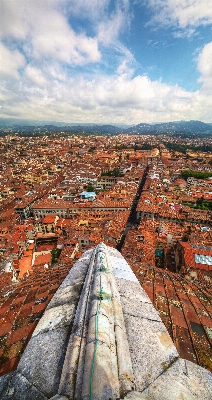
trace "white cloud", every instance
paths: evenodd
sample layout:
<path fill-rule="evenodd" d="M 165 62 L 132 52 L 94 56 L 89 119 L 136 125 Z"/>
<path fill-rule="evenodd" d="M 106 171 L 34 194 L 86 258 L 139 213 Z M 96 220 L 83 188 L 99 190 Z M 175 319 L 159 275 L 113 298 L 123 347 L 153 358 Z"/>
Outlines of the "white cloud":
<path fill-rule="evenodd" d="M 117 37 L 120 30 L 123 24 L 124 20 L 123 14 L 120 11 L 119 13 L 114 15 L 109 19 L 100 23 L 98 29 L 99 30 L 98 35 L 99 41 L 105 45 L 107 45 Z"/>
<path fill-rule="evenodd" d="M 101 54 L 99 48 L 99 44 L 106 46 L 118 38 L 120 32 L 124 30 L 129 24 L 130 20 L 129 5 L 129 0 L 117 0 L 114 5 L 108 0 L 74 0 L 70 2 L 69 0 L 8 0 L 1 0 L 1 18 L 0 31 L 1 37 L 15 41 L 19 40 L 23 45 L 23 49 L 26 53 L 27 57 L 33 58 L 51 58 L 73 65 L 83 65 L 87 63 L 99 62 L 101 58 Z M 74 17 L 78 18 L 81 22 L 81 29 L 76 32 L 71 25 L 70 20 Z M 89 34 L 85 33 L 87 28 Z"/>
<path fill-rule="evenodd" d="M 110 0 L 72 0 L 71 2 L 68 0 L 63 0 L 63 4 L 66 5 L 65 10 L 66 13 L 68 8 L 70 14 L 82 19 L 91 20 L 98 32 L 102 32 L 108 23 L 109 30 L 112 25 L 115 26 L 114 36 L 116 35 L 117 27 L 122 28 L 127 27 L 131 19 L 130 8 L 130 0 L 116 0 L 115 2 Z"/>
<path fill-rule="evenodd" d="M 118 61 L 119 59 L 119 63 L 116 72 L 117 70 L 118 75 L 126 74 L 129 78 L 130 77 L 133 75 L 136 65 L 136 61 L 133 55 L 122 43 L 118 41 L 114 41 L 112 46 L 115 53 L 119 54 Z"/>
<path fill-rule="evenodd" d="M 156 22 L 165 25 L 170 26 L 174 26 L 181 29 L 188 29 L 187 33 L 192 34 L 197 27 L 201 25 L 207 25 L 212 23 L 212 2 L 207 0 L 148 0 L 147 5 L 151 7 L 154 14 L 153 22 L 158 21 Z"/>
<path fill-rule="evenodd" d="M 42 87 L 46 85 L 47 84 L 47 80 L 46 78 L 39 68 L 37 68 L 31 65 L 27 65 L 27 66 L 25 69 L 25 75 L 26 79 L 31 81 L 31 83 L 36 85 L 40 87 Z"/>
<path fill-rule="evenodd" d="M 98 47 L 98 42 L 97 38 L 88 36 L 84 33 L 76 34 L 69 24 L 67 18 L 60 9 L 60 4 L 58 0 L 54 1 L 50 1 L 32 0 L 28 1 L 16 0 L 16 2 L 9 0 L 1 2 L 1 37 L 13 40 L 20 40 L 25 41 L 23 48 L 28 57 L 43 58 L 49 58 L 57 59 L 68 64 L 79 65 L 89 62 L 95 62 L 100 60 L 101 56 Z"/>
<path fill-rule="evenodd" d="M 114 3 L 109 0 L 74 0 L 70 2 L 69 0 L 15 0 L 1 0 L 1 21 L 0 28 L 1 36 L 6 43 L 9 43 L 20 48 L 31 66 L 41 63 L 58 62 L 75 67 L 102 62 L 103 67 L 116 69 L 120 66 L 119 73 L 132 73 L 132 68 L 133 56 L 118 40 L 119 34 L 125 30 L 129 25 L 131 17 L 129 10 L 130 4 L 129 0 L 118 0 Z M 73 16 L 77 18 L 81 21 L 79 30 L 74 29 L 71 23 Z M 113 52 L 113 60 L 111 64 L 111 55 Z M 116 51 L 115 57 L 114 50 Z"/>
<path fill-rule="evenodd" d="M 98 49 L 98 44 L 97 39 L 93 38 L 87 38 L 84 34 L 76 35 L 72 29 L 61 24 L 62 26 L 58 23 L 57 28 L 57 31 L 52 24 L 52 29 L 48 26 L 48 35 L 43 35 L 43 30 L 41 30 L 32 38 L 33 54 L 34 58 L 39 59 L 46 58 L 50 58 L 61 61 L 68 64 L 77 65 L 82 65 L 89 62 L 95 62 L 100 61 L 101 55 Z"/>
<path fill-rule="evenodd" d="M 12 51 L 6 47 L 3 43 L 0 43 L 0 54 L 1 58 L 0 67 L 0 76 L 3 78 L 14 78 L 18 79 L 19 75 L 18 70 L 23 67 L 24 67 L 25 63 L 25 59 L 23 55 L 17 50 Z"/>
<path fill-rule="evenodd" d="M 22 4 L 19 0 L 15 1 L 7 0 L 9 1 L 2 0 L 0 5 L 1 9 L 0 30 L 1 37 L 11 37 L 15 39 L 24 39 L 29 31 L 29 25 L 27 21 L 27 16 L 29 13 L 27 7 L 27 3 L 22 1 Z"/>
<path fill-rule="evenodd" d="M 74 122 L 100 122 L 105 123 L 109 121 L 131 123 L 185 119 L 201 119 L 205 121 L 211 121 L 212 98 L 211 94 L 212 82 L 212 43 L 207 44 L 201 51 L 197 60 L 202 86 L 200 90 L 193 93 L 177 86 L 165 84 L 162 80 L 152 81 L 146 75 L 133 77 L 136 62 L 132 54 L 119 40 L 119 34 L 128 27 L 131 17 L 129 10 L 129 0 L 118 0 L 114 4 L 109 0 L 59 0 L 15 0 L 1 0 L 2 18 L 1 31 L 4 42 L 0 49 L 3 61 L 0 66 L 1 76 L 13 78 L 9 80 L 5 78 L 1 112 L 2 116 L 16 116 L 20 118 Z M 208 17 L 205 11 L 206 1 L 202 0 L 202 11 L 198 13 L 195 6 L 192 12 L 192 5 L 201 4 L 196 0 L 149 0 L 149 3 L 155 10 L 162 23 L 192 30 L 201 23 L 210 23 L 210 5 L 207 4 Z M 81 30 L 74 30 L 74 23 L 70 25 L 72 15 L 90 22 L 90 31 L 81 23 Z M 100 69 L 110 70 L 111 75 L 104 75 Z M 88 67 L 89 63 L 94 66 L 95 70 Z M 80 73 L 76 66 L 81 66 Z M 17 43 L 20 50 L 15 49 Z"/>
<path fill-rule="evenodd" d="M 133 71 L 134 70 L 129 69 L 128 64 L 128 63 L 127 59 L 124 59 L 120 64 L 117 69 L 117 72 L 119 75 L 124 74 L 129 72 L 130 74 L 131 75 Z"/>
<path fill-rule="evenodd" d="M 212 90 L 212 42 L 206 44 L 200 53 L 198 59 L 198 68 L 201 74 L 199 81 L 203 83 L 202 91 L 203 90 Z"/>
<path fill-rule="evenodd" d="M 116 122 L 135 123 L 153 121 L 164 121 L 182 119 L 201 119 L 207 121 L 211 121 L 211 111 L 212 101 L 211 96 L 203 91 L 192 93 L 185 90 L 176 85 L 171 86 L 159 81 L 152 81 L 146 76 L 139 76 L 132 78 L 126 74 L 109 76 L 99 75 L 88 80 L 79 75 L 71 78 L 55 64 L 43 70 L 30 65 L 26 69 L 22 85 L 7 86 L 7 91 L 10 95 L 10 101 L 2 102 L 1 115 L 19 116 L 19 118 L 60 121 L 67 122 L 97 122 L 106 123 L 111 121 Z M 60 71 L 61 79 L 57 79 L 54 71 Z"/>
<path fill-rule="evenodd" d="M 129 11 L 129 4 L 128 0 L 124 1 L 118 1 L 116 5 L 116 8 L 108 15 L 106 14 L 99 23 L 98 26 L 98 37 L 99 41 L 105 45 L 107 45 L 116 40 L 119 34 L 128 28 L 130 23 L 131 17 L 131 15 Z"/>
<path fill-rule="evenodd" d="M 63 3 L 65 6 L 65 13 L 67 9 L 67 7 L 72 16 L 73 15 L 82 18 L 89 19 L 93 21 L 98 21 L 105 17 L 105 13 L 107 13 L 110 4 L 110 0 L 74 0 L 70 1 L 68 0 L 64 0 Z"/>

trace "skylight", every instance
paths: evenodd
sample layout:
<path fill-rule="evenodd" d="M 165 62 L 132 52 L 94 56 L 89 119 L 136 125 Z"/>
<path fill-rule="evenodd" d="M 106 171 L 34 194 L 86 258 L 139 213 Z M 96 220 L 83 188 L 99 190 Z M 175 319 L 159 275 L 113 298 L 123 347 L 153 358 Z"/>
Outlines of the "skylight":
<path fill-rule="evenodd" d="M 198 254 L 195 254 L 195 262 L 199 264 L 203 264 L 212 265 L 212 258 L 211 256 L 207 256 Z"/>

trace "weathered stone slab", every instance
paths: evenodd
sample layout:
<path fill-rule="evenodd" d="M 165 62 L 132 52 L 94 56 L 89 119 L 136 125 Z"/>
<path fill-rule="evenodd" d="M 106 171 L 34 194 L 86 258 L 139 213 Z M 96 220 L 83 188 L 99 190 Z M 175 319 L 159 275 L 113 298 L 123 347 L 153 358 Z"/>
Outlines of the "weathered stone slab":
<path fill-rule="evenodd" d="M 125 322 L 129 345 L 136 386 L 136 391 L 141 391 L 156 379 L 178 356 L 177 351 L 163 323 L 159 322 L 132 316 L 125 314 Z"/>
<path fill-rule="evenodd" d="M 7 392 L 8 392 L 8 389 L 9 383 L 12 378 L 14 374 L 14 372 L 10 372 L 12 373 L 9 373 L 5 375 L 0 377 L 0 399 L 4 399 L 4 397 L 6 400 L 6 397 L 5 397 Z"/>
<path fill-rule="evenodd" d="M 86 326 L 86 322 L 88 317 L 86 312 L 87 310 L 87 296 L 81 296 L 81 297 L 77 306 L 73 323 L 72 331 L 75 335 L 82 336 L 87 332 Z"/>
<path fill-rule="evenodd" d="M 94 261 L 93 259 L 96 252 L 94 251 L 91 263 L 90 262 L 89 268 L 86 275 L 83 287 L 77 307 L 76 311 L 73 325 L 72 332 L 79 336 L 82 336 L 84 331 L 87 324 L 87 320 L 89 316 L 88 310 L 89 308 L 88 306 L 91 293 L 91 288 L 93 285 L 92 281 L 93 279 L 93 275 Z M 92 295 L 95 300 L 97 296 L 97 295 L 92 291 Z"/>
<path fill-rule="evenodd" d="M 116 278 L 116 283 L 119 290 L 120 295 L 131 299 L 135 301 L 140 301 L 153 304 L 152 303 L 150 299 L 139 283 L 135 282 L 130 282 L 130 285 L 128 281 L 124 279 L 120 279 Z"/>
<path fill-rule="evenodd" d="M 87 252 L 77 261 L 51 301 L 37 327 L 20 361 L 17 371 L 0 379 L 0 398 L 4 400 L 65 400 L 69 399 L 82 400 L 89 400 L 92 385 L 92 400 L 115 400 L 121 398 L 136 400 L 212 400 L 212 374 L 192 363 L 179 359 L 176 349 L 165 327 L 147 295 L 141 287 L 131 269 L 118 251 L 102 244 Z M 98 310 L 98 333 L 96 315 Z M 100 302 L 100 285 L 102 289 Z M 99 270 L 100 263 L 103 270 Z"/>
<path fill-rule="evenodd" d="M 86 339 L 82 338 L 82 340 L 80 350 L 80 354 L 77 369 L 77 376 L 75 388 L 75 400 L 81 400 L 81 395 L 82 391 L 83 381 L 84 367 L 85 361 L 86 343 Z"/>
<path fill-rule="evenodd" d="M 188 361 L 182 360 L 184 359 L 179 359 L 168 369 L 160 376 L 143 392 L 147 397 L 148 399 L 159 400 L 163 399 L 164 400 L 177 400 L 181 399 L 190 400 L 212 400 L 212 374 L 208 371 Z"/>
<path fill-rule="evenodd" d="M 105 248 L 107 252 L 107 253 L 110 257 L 114 257 L 122 259 L 124 258 L 120 252 L 114 248 L 112 247 L 105 246 Z"/>
<path fill-rule="evenodd" d="M 111 289 L 109 279 L 109 275 L 108 275 L 104 272 L 96 272 L 92 286 L 91 291 L 91 299 L 95 298 L 98 299 L 100 298 L 100 293 L 102 296 L 103 299 L 108 298 L 106 299 L 111 298 Z M 101 289 L 101 294 L 100 292 L 100 287 Z"/>
<path fill-rule="evenodd" d="M 120 304 L 121 306 L 121 298 L 118 288 L 116 280 L 118 280 L 118 278 L 115 278 L 114 274 L 112 272 L 110 275 L 110 282 L 112 295 L 113 299 L 116 299 Z"/>
<path fill-rule="evenodd" d="M 114 321 L 113 311 L 112 308 L 111 303 L 112 305 L 111 299 L 104 299 L 101 303 L 100 307 L 101 313 L 102 314 L 106 316 L 110 322 L 111 323 L 115 322 Z M 92 300 L 89 307 L 89 316 L 92 317 L 95 315 L 96 315 L 98 308 L 99 300 Z"/>
<path fill-rule="evenodd" d="M 124 398 L 124 400 L 151 400 L 151 399 L 144 394 L 136 391 L 131 391 L 133 392 L 129 392 Z M 162 400 L 164 399 L 159 399 Z"/>
<path fill-rule="evenodd" d="M 111 326 L 109 321 L 107 317 L 100 313 L 97 317 L 93 316 L 89 321 L 88 335 L 87 340 L 90 341 L 95 341 L 96 335 L 97 333 L 98 335 L 98 340 L 103 343 L 104 343 L 108 346 L 110 346 L 110 332 Z"/>
<path fill-rule="evenodd" d="M 187 374 L 190 380 L 194 380 L 199 383 L 197 385 L 205 389 L 209 388 L 208 389 L 212 399 L 212 373 L 205 369 L 187 360 L 184 360 Z"/>
<path fill-rule="evenodd" d="M 117 347 L 117 355 L 118 369 L 121 392 L 122 396 L 128 392 L 135 389 L 135 382 L 129 349 L 129 347 L 126 332 L 122 330 L 119 326 L 115 326 L 115 332 Z"/>
<path fill-rule="evenodd" d="M 111 351 L 107 345 L 103 344 L 99 344 L 97 350 L 96 354 L 96 358 L 94 366 L 94 373 L 92 381 L 92 400 L 114 400 L 120 397 L 119 390 L 119 386 L 116 356 Z M 84 371 L 82 393 L 81 399 L 86 400 L 90 400 L 90 382 L 92 370 L 92 366 L 95 346 L 93 341 L 86 346 L 86 350 Z"/>
<path fill-rule="evenodd" d="M 18 373 L 14 373 L 13 377 L 10 382 L 7 391 L 1 398 L 1 400 L 33 400 L 47 400 L 47 397 L 42 393 L 28 381 L 25 377 Z"/>
<path fill-rule="evenodd" d="M 33 337 L 39 334 L 62 327 L 70 326 L 72 323 L 74 318 L 75 310 L 75 304 L 64 304 L 64 305 L 53 308 L 46 310 L 38 324 L 35 329 L 32 336 Z"/>
<path fill-rule="evenodd" d="M 99 266 L 102 267 L 104 264 L 104 268 L 106 268 L 108 272 L 112 270 L 110 270 L 109 260 L 105 251 L 105 248 L 102 247 L 101 250 L 98 250 L 97 253 L 96 261 Z"/>
<path fill-rule="evenodd" d="M 137 300 L 132 303 L 132 299 L 122 296 L 121 298 L 121 302 L 124 314 L 129 314 L 138 317 L 145 318 L 156 321 L 161 322 L 161 319 L 158 313 L 151 303 L 145 303 Z"/>
<path fill-rule="evenodd" d="M 123 270 L 118 268 L 114 268 L 114 273 L 115 277 L 119 278 L 120 279 L 124 279 L 128 281 L 132 281 L 136 282 L 137 277 L 136 279 L 135 275 L 130 274 L 129 271 Z"/>
<path fill-rule="evenodd" d="M 138 282 L 137 278 L 128 264 L 125 260 L 124 258 L 119 258 L 111 256 L 110 259 L 111 264 L 113 268 L 113 272 L 115 276 L 116 277 L 128 280 L 134 282 Z"/>
<path fill-rule="evenodd" d="M 75 384 L 77 377 L 78 365 L 80 353 L 81 346 L 82 342 L 82 338 L 78 336 L 71 335 L 69 341 L 67 348 L 64 362 L 61 376 L 59 388 L 58 392 L 62 395 L 66 395 L 71 398 L 74 396 Z"/>
<path fill-rule="evenodd" d="M 121 305 L 122 304 L 118 302 L 117 299 L 114 298 L 112 304 L 113 302 L 114 318 L 114 324 L 121 327 L 123 331 L 126 331 L 123 312 Z"/>
<path fill-rule="evenodd" d="M 91 250 L 88 254 L 86 254 L 77 261 L 71 269 L 69 273 L 65 279 L 60 286 L 60 288 L 66 287 L 67 286 L 74 285 L 77 283 L 83 282 L 85 278 L 88 268 L 90 260 L 92 257 L 92 255 L 95 250 Z"/>
<path fill-rule="evenodd" d="M 39 388 L 47 397 L 51 397 L 56 394 L 57 394 L 66 348 L 68 332 L 68 328 L 58 328 L 36 336 L 32 337 L 26 348 L 20 361 L 17 370 L 32 384 Z"/>
<path fill-rule="evenodd" d="M 73 304 L 77 304 L 78 301 L 82 290 L 83 284 L 83 282 L 79 282 L 74 285 L 65 286 L 59 288 L 53 297 L 46 309 L 48 310 L 48 309 L 66 304 L 68 303 Z"/>

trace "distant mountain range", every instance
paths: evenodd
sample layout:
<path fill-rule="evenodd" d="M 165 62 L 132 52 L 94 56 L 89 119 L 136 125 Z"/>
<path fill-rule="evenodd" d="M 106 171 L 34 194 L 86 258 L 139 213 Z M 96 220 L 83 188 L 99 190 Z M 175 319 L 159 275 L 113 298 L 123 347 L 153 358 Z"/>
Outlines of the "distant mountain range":
<path fill-rule="evenodd" d="M 70 123 L 54 121 L 50 121 L 30 120 L 22 120 L 15 118 L 0 118 L 0 126 L 1 130 L 3 128 L 7 129 L 24 127 L 27 128 L 27 127 L 32 128 L 30 127 L 36 128 L 34 127 L 41 128 L 62 128 L 60 127 L 75 129 L 73 128 L 78 128 L 82 129 L 83 128 L 92 129 L 95 127 L 110 127 L 114 129 L 114 127 L 118 127 L 122 129 L 125 129 L 133 125 L 131 125 L 122 123 L 113 123 L 101 125 L 98 123 Z"/>
<path fill-rule="evenodd" d="M 168 133 L 175 133 L 179 132 L 192 133 L 212 133 L 212 124 L 202 122 L 200 121 L 193 120 L 189 121 L 176 121 L 172 122 L 164 123 L 149 124 L 141 123 L 132 127 L 125 129 L 125 132 L 136 134 L 157 133 L 161 132 Z"/>
<path fill-rule="evenodd" d="M 54 122 L 45 123 L 42 121 L 31 121 L 4 119 L 0 119 L 0 129 L 10 129 L 19 131 L 44 131 L 53 132 L 57 131 L 72 132 L 77 134 L 81 133 L 106 134 L 117 134 L 121 133 L 136 134 L 158 134 L 162 133 L 167 134 L 179 133 L 212 134 L 212 123 L 206 123 L 194 120 L 188 121 L 179 121 L 159 123 L 149 124 L 145 123 L 141 123 L 137 125 L 131 126 L 124 124 L 107 124 L 103 125 L 95 124 L 81 124 Z"/>

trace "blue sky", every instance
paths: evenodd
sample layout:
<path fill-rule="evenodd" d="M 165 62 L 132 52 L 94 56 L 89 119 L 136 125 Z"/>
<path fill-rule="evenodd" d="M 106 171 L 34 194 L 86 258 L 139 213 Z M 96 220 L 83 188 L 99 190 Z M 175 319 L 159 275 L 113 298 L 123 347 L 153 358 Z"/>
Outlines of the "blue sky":
<path fill-rule="evenodd" d="M 142 122 L 153 122 L 196 119 L 212 123 L 212 0 L 33 0 L 0 0 L 0 77 L 1 81 L 0 108 L 1 117 L 45 121 L 96 123 L 117 123 L 136 124 Z"/>

